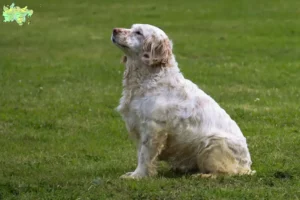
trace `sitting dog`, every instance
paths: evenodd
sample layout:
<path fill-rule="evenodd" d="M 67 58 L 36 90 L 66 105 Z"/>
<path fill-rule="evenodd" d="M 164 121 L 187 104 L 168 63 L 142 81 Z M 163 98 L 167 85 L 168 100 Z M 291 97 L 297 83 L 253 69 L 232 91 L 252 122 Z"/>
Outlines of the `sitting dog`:
<path fill-rule="evenodd" d="M 174 170 L 185 172 L 197 170 L 200 177 L 207 177 L 222 174 L 232 175 L 253 174 L 251 167 L 252 163 L 246 140 L 236 122 L 208 95 L 189 80 L 185 79 L 179 69 L 172 50 L 172 43 L 162 29 L 146 24 L 134 24 L 131 29 L 119 28 L 114 28 L 111 38 L 112 42 L 125 53 L 123 61 L 126 67 L 123 77 L 123 91 L 118 110 L 126 124 L 127 129 L 131 137 L 137 141 L 138 161 L 137 168 L 133 171 L 125 174 L 120 178 L 141 178 L 156 175 L 156 160 L 162 160 L 168 162 Z"/>

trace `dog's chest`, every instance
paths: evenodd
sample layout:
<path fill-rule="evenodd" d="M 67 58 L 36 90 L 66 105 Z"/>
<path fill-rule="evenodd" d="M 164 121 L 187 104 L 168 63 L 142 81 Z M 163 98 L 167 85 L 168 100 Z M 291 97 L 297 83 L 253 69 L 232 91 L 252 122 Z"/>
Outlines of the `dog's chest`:
<path fill-rule="evenodd" d="M 117 109 L 121 115 L 126 125 L 127 131 L 128 129 L 129 134 L 135 138 L 139 138 L 140 127 L 139 126 L 141 123 L 141 117 L 140 110 L 136 108 L 140 107 L 140 103 L 141 102 L 137 101 L 137 97 L 133 97 L 132 94 L 133 93 L 127 92 L 127 93 L 123 93 L 123 95 L 120 100 L 120 103 Z"/>

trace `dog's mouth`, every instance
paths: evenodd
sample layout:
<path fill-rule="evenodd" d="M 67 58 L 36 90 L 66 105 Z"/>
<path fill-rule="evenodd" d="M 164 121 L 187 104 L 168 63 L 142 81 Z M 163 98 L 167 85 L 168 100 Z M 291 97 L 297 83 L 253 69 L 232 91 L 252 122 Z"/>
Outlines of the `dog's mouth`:
<path fill-rule="evenodd" d="M 112 36 L 112 39 L 111 37 L 112 42 L 118 46 L 122 47 L 123 48 L 130 48 L 128 46 L 118 43 L 116 39 Z"/>

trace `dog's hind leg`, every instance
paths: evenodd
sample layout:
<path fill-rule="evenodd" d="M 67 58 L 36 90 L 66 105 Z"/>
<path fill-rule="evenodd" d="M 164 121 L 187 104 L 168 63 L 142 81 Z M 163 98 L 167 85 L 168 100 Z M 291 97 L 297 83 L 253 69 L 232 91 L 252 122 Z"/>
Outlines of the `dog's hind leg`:
<path fill-rule="evenodd" d="M 192 177 L 209 178 L 214 178 L 220 175 L 235 175 L 252 174 L 253 172 L 248 165 L 241 164 L 236 158 L 233 151 L 228 147 L 227 141 L 223 138 L 211 138 L 209 142 L 205 147 L 201 149 L 197 157 L 197 165 L 199 169 L 200 174 L 196 174 Z"/>

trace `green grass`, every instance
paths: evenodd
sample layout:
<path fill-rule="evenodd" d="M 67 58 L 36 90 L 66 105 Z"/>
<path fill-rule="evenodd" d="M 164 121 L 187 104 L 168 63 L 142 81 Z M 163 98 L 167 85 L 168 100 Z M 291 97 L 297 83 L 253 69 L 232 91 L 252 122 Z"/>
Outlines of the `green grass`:
<path fill-rule="evenodd" d="M 122 3 L 115 1 L 94 0 L 88 1 L 54 0 L 50 3 L 35 0 L 15 1 L 16 5 L 34 10 L 30 25 L 20 26 L 16 23 L 8 23 L 0 22 L 0 199 L 215 199 L 300 199 L 300 59 L 300 41 L 299 0 L 256 0 L 250 1 L 246 0 L 156 1 L 129 1 Z M 149 23 L 161 27 L 174 42 L 174 52 L 184 75 L 217 100 L 238 123 L 247 138 L 256 175 L 251 177 L 221 177 L 215 180 L 195 180 L 186 175 L 180 175 L 170 172 L 167 165 L 161 163 L 157 178 L 136 181 L 118 179 L 122 174 L 136 168 L 135 146 L 128 138 L 124 124 L 115 108 L 121 95 L 121 80 L 124 67 L 120 63 L 121 52 L 110 41 L 110 35 L 113 27 L 128 27 L 134 23 Z M 2 3 L 7 5 L 12 3 L 7 0 Z"/>

